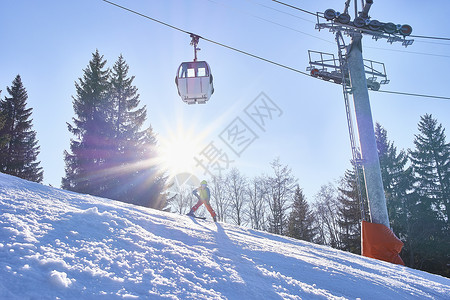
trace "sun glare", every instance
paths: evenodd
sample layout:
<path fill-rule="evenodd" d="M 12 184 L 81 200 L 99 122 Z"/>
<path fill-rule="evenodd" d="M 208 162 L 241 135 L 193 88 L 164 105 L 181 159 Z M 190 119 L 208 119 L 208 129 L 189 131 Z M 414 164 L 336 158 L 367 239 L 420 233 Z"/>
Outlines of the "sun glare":
<path fill-rule="evenodd" d="M 204 169 L 199 166 L 195 159 L 199 157 L 201 152 L 206 146 L 210 140 L 210 135 L 218 130 L 222 130 L 224 119 L 228 119 L 230 111 L 223 111 L 220 115 L 213 119 L 202 119 L 204 111 L 191 112 L 194 107 L 189 106 L 189 121 L 186 121 L 182 109 L 175 109 L 175 118 L 164 118 L 164 123 L 165 132 L 158 135 L 158 147 L 159 157 L 158 161 L 167 172 L 167 175 L 173 179 L 177 175 L 186 173 L 197 176 L 204 173 Z"/>
<path fill-rule="evenodd" d="M 184 172 L 194 173 L 195 165 L 194 157 L 197 156 L 201 148 L 202 136 L 192 130 L 182 128 L 181 126 L 178 126 L 175 132 L 169 132 L 166 137 L 159 136 L 159 146 L 160 160 L 162 165 L 168 172 L 171 177 Z"/>
<path fill-rule="evenodd" d="M 196 148 L 192 140 L 189 140 L 187 136 L 179 136 L 174 139 L 172 138 L 165 140 L 161 143 L 161 159 L 163 164 L 168 171 L 173 175 L 183 172 L 189 172 L 192 167 L 193 160 L 196 150 Z"/>

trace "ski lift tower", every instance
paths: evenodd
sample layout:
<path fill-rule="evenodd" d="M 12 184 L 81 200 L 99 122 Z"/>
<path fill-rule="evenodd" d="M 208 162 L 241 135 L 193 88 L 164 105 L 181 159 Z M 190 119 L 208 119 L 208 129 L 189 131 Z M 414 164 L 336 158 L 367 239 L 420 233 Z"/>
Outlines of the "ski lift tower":
<path fill-rule="evenodd" d="M 343 90 L 353 158 L 359 191 L 360 203 L 362 205 L 361 187 L 358 178 L 358 167 L 362 167 L 364 173 L 366 194 L 368 199 L 371 222 L 384 225 L 391 234 L 385 197 L 371 111 L 368 90 L 378 90 L 381 84 L 389 84 L 383 63 L 376 62 L 363 59 L 361 38 L 365 34 L 376 40 L 384 38 L 390 43 L 401 42 L 405 47 L 412 44 L 413 40 L 406 38 L 413 32 L 410 25 L 397 25 L 391 22 L 384 23 L 370 18 L 369 13 L 373 0 L 361 0 L 362 6 L 361 11 L 358 10 L 358 0 L 354 0 L 354 16 L 353 20 L 349 13 L 350 4 L 351 0 L 346 0 L 343 13 L 338 12 L 333 9 L 328 9 L 323 13 L 317 13 L 317 19 L 316 30 L 326 29 L 335 34 L 338 50 L 338 59 L 334 59 L 334 55 L 315 51 L 309 51 L 310 65 L 307 69 L 311 72 L 312 76 L 327 80 L 331 80 L 343 86 Z M 349 99 L 349 95 L 353 95 L 353 105 L 357 127 L 360 147 L 356 146 Z M 346 47 L 343 35 L 351 38 L 350 44 Z M 380 256 L 375 255 L 371 257 L 387 260 Z M 314 55 L 320 59 L 312 60 Z M 361 238 L 364 239 L 364 227 Z M 363 256 L 365 244 L 363 240 Z M 395 262 L 395 258 L 389 261 Z M 327 21 L 321 23 L 323 19 Z"/>

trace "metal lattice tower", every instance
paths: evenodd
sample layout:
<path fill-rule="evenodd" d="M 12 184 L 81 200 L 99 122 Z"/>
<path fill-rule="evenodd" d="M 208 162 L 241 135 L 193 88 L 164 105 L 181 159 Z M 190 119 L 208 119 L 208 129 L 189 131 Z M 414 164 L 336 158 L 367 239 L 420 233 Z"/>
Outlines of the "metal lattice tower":
<path fill-rule="evenodd" d="M 343 75 L 348 71 L 347 61 L 344 53 L 343 52 L 346 48 L 345 43 L 343 39 L 341 31 L 336 31 L 336 40 L 338 48 L 338 55 L 341 69 L 342 77 L 342 84 L 346 114 L 352 153 L 352 161 L 354 169 L 355 175 L 355 180 L 357 187 L 358 199 L 360 207 L 361 220 L 366 220 L 364 200 L 362 194 L 362 185 L 360 176 L 361 168 L 361 163 L 360 150 L 356 145 L 354 129 L 353 124 L 353 119 L 351 113 L 349 98 L 349 93 L 351 92 L 351 88 L 349 88 L 350 83 L 346 81 L 348 81 L 347 76 Z"/>

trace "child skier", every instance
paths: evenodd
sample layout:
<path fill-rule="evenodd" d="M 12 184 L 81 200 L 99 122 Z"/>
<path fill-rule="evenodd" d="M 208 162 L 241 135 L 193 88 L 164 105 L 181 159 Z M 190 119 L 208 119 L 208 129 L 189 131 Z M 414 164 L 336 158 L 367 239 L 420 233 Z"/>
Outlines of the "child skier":
<path fill-rule="evenodd" d="M 203 203 L 211 215 L 215 223 L 216 222 L 217 222 L 216 214 L 210 204 L 210 191 L 205 180 L 203 180 L 199 188 L 194 189 L 192 193 L 198 198 L 198 202 L 192 207 L 190 211 L 187 215 L 190 216 L 194 216 L 194 213 Z"/>

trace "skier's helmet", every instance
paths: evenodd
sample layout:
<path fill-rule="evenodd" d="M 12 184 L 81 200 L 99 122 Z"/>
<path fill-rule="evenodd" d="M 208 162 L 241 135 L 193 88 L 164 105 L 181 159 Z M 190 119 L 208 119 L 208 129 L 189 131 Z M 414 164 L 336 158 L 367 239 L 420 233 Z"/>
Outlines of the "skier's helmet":
<path fill-rule="evenodd" d="M 207 184 L 206 180 L 202 180 L 204 181 L 201 181 L 201 185 L 204 186 L 208 185 Z"/>

